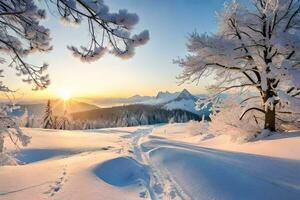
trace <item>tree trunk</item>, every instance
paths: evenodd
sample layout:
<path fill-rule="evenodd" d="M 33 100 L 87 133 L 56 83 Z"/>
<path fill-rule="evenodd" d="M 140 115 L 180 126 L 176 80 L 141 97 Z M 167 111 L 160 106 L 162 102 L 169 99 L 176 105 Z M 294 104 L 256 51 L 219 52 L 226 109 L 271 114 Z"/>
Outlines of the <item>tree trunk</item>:
<path fill-rule="evenodd" d="M 274 131 L 276 131 L 276 126 L 275 122 L 276 118 L 276 104 L 277 103 L 273 102 L 274 105 L 272 107 L 273 109 L 271 110 L 269 106 L 265 109 L 265 114 L 264 129 L 266 129 L 273 132 Z M 268 90 L 263 94 L 263 98 L 264 106 L 267 106 L 265 105 L 269 98 L 273 97 L 275 95 L 269 90 Z M 269 81 L 268 82 L 269 84 Z M 270 89 L 270 86 L 269 87 Z"/>
<path fill-rule="evenodd" d="M 267 129 L 271 131 L 276 131 L 275 118 L 275 105 L 272 111 L 271 109 L 270 111 L 269 107 L 266 111 L 265 116 L 265 120 L 264 129 Z"/>
<path fill-rule="evenodd" d="M 0 136 L 0 153 L 2 153 L 4 148 L 4 137 L 2 136 Z"/>

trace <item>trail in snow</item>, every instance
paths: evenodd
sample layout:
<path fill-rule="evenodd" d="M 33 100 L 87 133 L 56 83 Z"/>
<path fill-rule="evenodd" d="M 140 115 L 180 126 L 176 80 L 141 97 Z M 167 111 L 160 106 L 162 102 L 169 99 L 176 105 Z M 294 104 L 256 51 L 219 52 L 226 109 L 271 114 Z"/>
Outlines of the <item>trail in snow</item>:
<path fill-rule="evenodd" d="M 171 183 L 175 183 L 179 185 L 191 199 L 199 200 L 214 199 L 222 199 L 226 200 L 233 199 L 271 199 L 275 200 L 288 199 L 298 199 L 300 195 L 300 161 L 275 158 L 250 154 L 228 152 L 198 147 L 184 143 L 155 139 L 142 144 L 141 147 L 146 153 L 147 151 L 153 167 L 154 166 L 162 171 L 167 172 L 172 179 Z M 187 199 L 186 196 L 182 196 L 182 199 Z"/>
<path fill-rule="evenodd" d="M 154 197 L 156 196 L 151 186 L 151 182 L 153 179 L 153 174 L 148 162 L 143 155 L 140 146 L 140 140 L 152 132 L 152 128 L 148 128 L 150 129 L 139 129 L 133 133 L 133 138 L 132 142 L 133 152 L 134 158 L 141 163 L 147 166 L 148 167 L 148 171 L 150 175 L 150 181 L 149 179 L 148 183 L 143 183 L 145 188 L 146 187 L 151 199 L 153 200 L 157 198 Z M 147 196 L 144 191 L 143 193 L 145 198 Z"/>
<path fill-rule="evenodd" d="M 147 129 L 141 129 L 136 131 L 133 135 L 133 139 L 132 143 L 133 149 L 133 153 L 136 160 L 147 166 L 148 166 L 150 175 L 150 182 L 146 186 L 148 190 L 151 200 L 170 199 L 182 199 L 187 200 L 191 199 L 176 182 L 168 172 L 168 171 L 163 168 L 161 168 L 151 161 L 148 154 L 142 149 L 141 144 L 144 137 L 148 136 L 152 132 L 152 128 Z"/>
<path fill-rule="evenodd" d="M 49 185 L 49 190 L 45 192 L 44 193 L 44 194 L 48 194 L 52 197 L 61 190 L 64 184 L 68 181 L 67 176 L 67 171 L 66 167 L 67 167 L 66 165 L 63 169 L 62 175 L 57 178 L 57 179 L 54 183 L 54 184 Z"/>
<path fill-rule="evenodd" d="M 166 199 L 181 199 L 185 200 L 214 199 L 276 199 L 296 199 L 300 194 L 300 161 L 261 156 L 250 154 L 221 151 L 212 149 L 204 148 L 181 142 L 177 142 L 151 136 L 152 129 L 141 129 L 134 132 L 132 142 L 134 158 L 141 163 L 148 166 L 150 175 L 150 183 L 146 185 L 151 199 L 155 200 Z M 148 137 L 146 142 L 143 140 Z"/>

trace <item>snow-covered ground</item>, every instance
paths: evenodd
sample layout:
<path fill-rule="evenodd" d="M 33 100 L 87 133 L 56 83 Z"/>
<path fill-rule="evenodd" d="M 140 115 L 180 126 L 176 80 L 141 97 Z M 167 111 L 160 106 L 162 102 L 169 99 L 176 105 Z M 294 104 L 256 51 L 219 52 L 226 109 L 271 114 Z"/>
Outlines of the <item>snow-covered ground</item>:
<path fill-rule="evenodd" d="M 32 141 L 29 146 L 17 153 L 17 157 L 24 165 L 0 167 L 0 199 L 97 199 L 103 200 L 122 199 L 191 199 L 199 200 L 216 199 L 299 199 L 300 193 L 300 133 L 296 132 L 283 135 L 274 135 L 264 140 L 241 144 L 233 142 L 226 136 L 199 135 L 186 124 L 169 124 L 165 125 L 105 129 L 85 131 L 65 131 L 34 129 L 23 129 L 26 133 L 32 137 Z M 14 151 L 13 146 L 8 146 L 8 151 Z"/>

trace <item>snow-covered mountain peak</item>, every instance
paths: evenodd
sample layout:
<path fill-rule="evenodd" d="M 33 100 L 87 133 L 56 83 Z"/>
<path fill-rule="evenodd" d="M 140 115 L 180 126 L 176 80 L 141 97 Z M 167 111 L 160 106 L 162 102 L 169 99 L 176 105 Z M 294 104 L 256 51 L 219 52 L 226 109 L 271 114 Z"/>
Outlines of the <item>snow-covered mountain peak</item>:
<path fill-rule="evenodd" d="M 171 94 L 173 93 L 167 92 L 169 91 L 164 92 L 160 91 L 160 93 L 159 91 L 156 97 L 156 99 L 162 99 L 167 98 L 173 95 Z"/>
<path fill-rule="evenodd" d="M 176 109 L 188 111 L 197 114 L 201 114 L 195 108 L 195 102 L 197 101 L 197 97 L 191 94 L 187 89 L 183 89 L 182 92 L 179 93 L 175 99 L 172 99 L 165 104 L 163 106 L 164 109 L 170 110 L 174 110 Z"/>
<path fill-rule="evenodd" d="M 187 100 L 191 100 L 196 101 L 197 99 L 195 96 L 190 93 L 187 89 L 183 89 L 182 91 L 175 100 L 175 101 L 179 101 L 184 99 Z"/>
<path fill-rule="evenodd" d="M 142 96 L 137 94 L 135 95 L 134 95 L 128 98 L 141 98 Z"/>

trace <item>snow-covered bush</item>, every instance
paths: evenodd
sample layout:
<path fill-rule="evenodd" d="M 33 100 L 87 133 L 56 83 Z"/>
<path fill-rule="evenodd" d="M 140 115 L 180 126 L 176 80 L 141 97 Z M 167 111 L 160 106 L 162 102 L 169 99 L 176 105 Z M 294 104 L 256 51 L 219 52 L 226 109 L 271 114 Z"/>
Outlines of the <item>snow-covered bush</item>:
<path fill-rule="evenodd" d="M 208 134 L 208 122 L 204 121 L 205 120 L 197 121 L 192 120 L 187 123 L 187 129 L 190 135 L 192 136 L 199 135 Z"/>
<path fill-rule="evenodd" d="M 7 154 L 6 154 L 4 146 L 5 138 L 9 138 L 9 141 L 13 143 L 17 148 L 19 142 L 22 146 L 26 146 L 30 141 L 30 137 L 24 134 L 17 124 L 16 120 L 11 117 L 7 116 L 7 110 L 12 108 L 10 108 L 2 105 L 0 109 L 0 160 L 0 166 L 3 165 L 7 165 L 16 164 L 15 159 Z"/>
<path fill-rule="evenodd" d="M 260 132 L 263 125 L 261 118 L 261 115 L 254 115 L 254 113 L 248 115 L 240 121 L 240 119 L 243 109 L 239 101 L 235 95 L 230 98 L 228 98 L 217 104 L 213 107 L 212 112 L 210 116 L 211 120 L 208 130 L 212 133 L 218 135 L 222 134 L 226 134 L 231 136 L 232 140 L 237 141 L 247 141 L 252 139 L 256 137 Z"/>
<path fill-rule="evenodd" d="M 14 157 L 9 155 L 5 153 L 0 153 L 0 166 L 14 165 L 18 165 L 18 163 Z"/>

